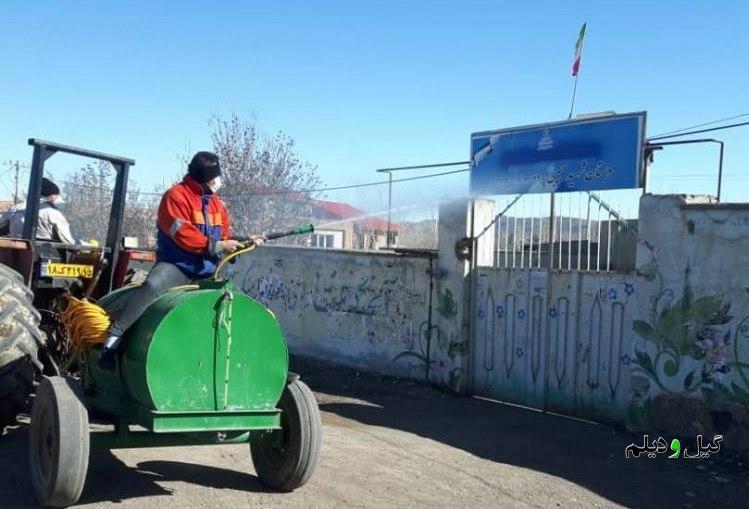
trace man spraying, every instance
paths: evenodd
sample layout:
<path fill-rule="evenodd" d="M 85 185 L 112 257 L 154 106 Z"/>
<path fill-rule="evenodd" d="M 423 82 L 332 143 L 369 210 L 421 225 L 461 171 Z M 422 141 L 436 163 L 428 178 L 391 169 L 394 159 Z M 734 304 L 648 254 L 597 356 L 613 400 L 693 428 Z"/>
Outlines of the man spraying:
<path fill-rule="evenodd" d="M 189 164 L 187 174 L 181 182 L 174 185 L 164 193 L 159 206 L 156 263 L 141 286 L 135 290 L 124 308 L 112 311 L 110 328 L 99 363 L 104 369 L 113 369 L 115 352 L 123 334 L 139 317 L 152 301 L 173 287 L 208 278 L 212 275 L 222 255 L 233 252 L 244 245 L 231 238 L 230 222 L 227 209 L 216 193 L 221 186 L 221 172 L 218 157 L 210 152 L 197 152 Z M 250 239 L 259 245 L 265 239 L 261 236 L 254 236 Z"/>

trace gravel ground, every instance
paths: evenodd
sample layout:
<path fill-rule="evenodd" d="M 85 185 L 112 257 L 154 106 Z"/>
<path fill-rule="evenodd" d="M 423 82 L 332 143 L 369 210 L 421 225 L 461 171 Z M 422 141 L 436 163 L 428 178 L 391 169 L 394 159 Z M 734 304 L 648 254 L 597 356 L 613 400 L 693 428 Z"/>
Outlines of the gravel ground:
<path fill-rule="evenodd" d="M 621 430 L 478 399 L 448 395 L 414 383 L 377 377 L 307 359 L 294 359 L 294 368 L 315 392 L 323 412 L 324 435 L 321 461 L 310 483 L 291 494 L 269 493 L 257 481 L 246 445 L 153 448 L 98 452 L 92 455 L 87 484 L 79 505 L 86 508 L 235 507 L 259 506 L 318 507 L 343 506 L 364 507 L 484 507 L 488 506 L 517 507 L 624 506 L 647 507 L 745 507 L 749 496 L 749 471 L 742 461 L 725 457 L 713 460 L 624 459 L 624 447 L 640 439 Z M 26 426 L 22 424 L 0 437 L 0 507 L 36 507 L 27 471 Z"/>

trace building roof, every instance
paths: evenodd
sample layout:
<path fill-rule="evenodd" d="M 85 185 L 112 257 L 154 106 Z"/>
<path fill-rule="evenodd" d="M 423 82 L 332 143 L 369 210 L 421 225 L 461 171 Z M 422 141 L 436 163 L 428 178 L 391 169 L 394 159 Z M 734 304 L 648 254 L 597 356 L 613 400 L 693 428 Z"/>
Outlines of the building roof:
<path fill-rule="evenodd" d="M 387 220 L 368 213 L 351 205 L 346 203 L 322 200 L 314 200 L 313 204 L 314 206 L 313 214 L 316 220 L 335 220 L 350 221 L 361 227 L 374 230 L 387 231 Z M 398 231 L 398 226 L 395 222 L 390 224 L 390 231 Z"/>

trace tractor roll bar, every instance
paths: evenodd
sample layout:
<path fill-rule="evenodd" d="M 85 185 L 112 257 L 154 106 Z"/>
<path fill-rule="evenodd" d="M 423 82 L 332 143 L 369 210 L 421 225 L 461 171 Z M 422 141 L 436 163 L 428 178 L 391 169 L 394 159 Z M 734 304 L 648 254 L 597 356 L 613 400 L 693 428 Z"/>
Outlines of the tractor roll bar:
<path fill-rule="evenodd" d="M 30 138 L 27 143 L 34 147 L 33 157 L 27 197 L 26 215 L 24 223 L 23 238 L 30 241 L 34 245 L 36 241 L 36 234 L 41 192 L 41 186 L 45 161 L 58 152 L 66 153 L 110 162 L 116 171 L 116 177 L 105 246 L 109 251 L 109 264 L 103 275 L 103 279 L 106 285 L 106 294 L 111 288 L 113 272 L 112 267 L 116 266 L 118 252 L 117 247 L 121 233 L 122 220 L 124 212 L 129 169 L 136 162 L 132 159 L 47 141 L 35 138 Z"/>
<path fill-rule="evenodd" d="M 113 163 L 125 163 L 131 165 L 135 165 L 135 161 L 132 159 L 91 150 L 83 149 L 71 146 L 47 141 L 36 138 L 30 138 L 27 143 L 32 146 L 41 146 L 53 152 L 63 152 L 81 156 L 103 160 Z"/>

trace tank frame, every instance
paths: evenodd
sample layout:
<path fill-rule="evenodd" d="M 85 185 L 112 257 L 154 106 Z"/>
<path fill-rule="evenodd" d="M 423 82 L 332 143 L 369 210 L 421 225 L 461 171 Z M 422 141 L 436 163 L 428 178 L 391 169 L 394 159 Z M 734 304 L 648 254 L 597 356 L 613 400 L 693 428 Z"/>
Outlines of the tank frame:
<path fill-rule="evenodd" d="M 288 371 L 288 357 L 284 365 L 285 386 L 279 400 L 265 408 L 245 409 L 227 406 L 225 396 L 222 408 L 211 409 L 165 411 L 149 408 L 127 395 L 120 360 L 116 363 L 116 370 L 107 374 L 97 367 L 98 349 L 87 353 L 81 380 L 56 376 L 43 379 L 33 408 L 30 435 L 30 450 L 32 478 L 37 498 L 42 506 L 63 507 L 74 504 L 82 493 L 88 468 L 89 448 L 106 449 L 249 443 L 255 469 L 261 482 L 272 489 L 290 491 L 306 483 L 316 466 L 321 439 L 321 421 L 318 407 L 313 394 L 297 375 Z M 230 281 L 207 281 L 200 284 L 199 290 L 220 290 L 232 302 L 234 289 Z M 99 423 L 115 425 L 112 431 L 89 431 L 89 419 Z M 225 393 L 229 391 L 228 368 L 231 350 L 226 348 L 227 375 Z"/>

